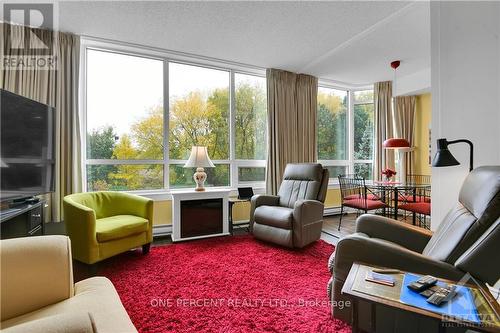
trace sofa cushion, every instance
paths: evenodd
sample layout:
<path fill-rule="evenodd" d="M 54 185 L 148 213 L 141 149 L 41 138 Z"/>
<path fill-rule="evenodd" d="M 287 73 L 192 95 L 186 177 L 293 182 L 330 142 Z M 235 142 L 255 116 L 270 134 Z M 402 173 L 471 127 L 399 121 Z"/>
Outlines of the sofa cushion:
<path fill-rule="evenodd" d="M 148 220 L 140 217 L 129 215 L 118 215 L 99 219 L 96 220 L 96 236 L 98 242 L 104 242 L 116 239 L 124 238 L 139 233 L 148 231 Z"/>
<path fill-rule="evenodd" d="M 254 218 L 257 223 L 284 229 L 292 229 L 293 213 L 293 209 L 285 207 L 275 206 L 260 206 L 255 209 L 255 213 Z"/>
<path fill-rule="evenodd" d="M 77 313 L 86 312 L 90 314 L 94 324 L 95 331 L 104 333 L 111 332 L 133 333 L 137 332 L 120 300 L 119 296 L 110 280 L 103 277 L 93 277 L 79 282 L 75 284 L 75 295 L 63 301 L 50 305 L 29 313 L 16 317 L 10 319 L 1 323 L 2 330 L 23 323 L 60 314 L 69 313 Z"/>
<path fill-rule="evenodd" d="M 448 213 L 440 224 L 427 245 L 423 250 L 422 254 L 435 260 L 444 261 L 453 264 L 454 262 L 450 256 L 471 226 L 476 222 L 476 217 L 470 213 L 470 211 L 460 203 L 457 203 Z"/>
<path fill-rule="evenodd" d="M 350 200 L 344 200 L 342 203 L 343 206 L 364 210 L 374 210 L 382 208 L 386 206 L 384 202 L 377 200 L 352 199 Z"/>
<path fill-rule="evenodd" d="M 399 208 L 400 209 L 421 214 L 430 216 L 431 214 L 431 203 L 427 202 L 408 202 L 410 203 L 405 203 L 400 205 Z"/>
<path fill-rule="evenodd" d="M 56 333 L 66 333 L 70 332 L 79 333 L 97 333 L 94 329 L 94 324 L 92 318 L 89 313 L 83 312 L 70 312 L 25 322 L 2 330 L 2 333 L 43 333 L 47 332 Z"/>

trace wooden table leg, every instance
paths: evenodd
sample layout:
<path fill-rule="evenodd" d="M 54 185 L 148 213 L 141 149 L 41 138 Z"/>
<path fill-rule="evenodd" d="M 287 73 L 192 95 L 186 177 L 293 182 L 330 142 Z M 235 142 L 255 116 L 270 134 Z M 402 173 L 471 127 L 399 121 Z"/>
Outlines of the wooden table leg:
<path fill-rule="evenodd" d="M 233 219 L 232 215 L 233 207 L 234 203 L 230 201 L 228 204 L 229 208 L 229 214 L 228 218 L 229 226 L 229 232 L 232 236 L 233 234 Z"/>
<path fill-rule="evenodd" d="M 398 191 L 397 187 L 394 187 L 394 219 L 397 220 L 398 218 Z"/>
<path fill-rule="evenodd" d="M 355 299 L 352 302 L 352 333 L 356 333 L 360 332 L 358 324 L 358 301 L 359 300 Z"/>
<path fill-rule="evenodd" d="M 372 303 L 370 304 L 371 308 L 371 328 L 372 332 L 376 332 L 376 304 L 374 303 Z"/>

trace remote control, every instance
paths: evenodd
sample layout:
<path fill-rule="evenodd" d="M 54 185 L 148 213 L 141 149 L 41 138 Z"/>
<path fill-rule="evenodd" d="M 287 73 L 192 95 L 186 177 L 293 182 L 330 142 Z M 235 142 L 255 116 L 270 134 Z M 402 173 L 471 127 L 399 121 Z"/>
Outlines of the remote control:
<path fill-rule="evenodd" d="M 437 283 L 437 279 L 429 275 L 420 278 L 416 281 L 410 283 L 407 287 L 414 291 L 419 292 L 420 292 L 429 288 Z"/>
<path fill-rule="evenodd" d="M 437 306 L 440 306 L 441 304 L 446 302 L 450 300 L 456 293 L 456 286 L 452 286 L 448 285 L 449 286 L 439 288 L 439 289 L 427 299 L 427 303 L 428 302 Z"/>
<path fill-rule="evenodd" d="M 424 296 L 424 297 L 428 298 L 434 294 L 440 287 L 436 285 L 433 286 L 421 292 L 420 291 L 420 295 Z"/>
<path fill-rule="evenodd" d="M 396 274 L 401 273 L 401 271 L 396 269 L 389 269 L 379 268 L 376 268 L 372 269 L 373 272 L 383 274 Z"/>

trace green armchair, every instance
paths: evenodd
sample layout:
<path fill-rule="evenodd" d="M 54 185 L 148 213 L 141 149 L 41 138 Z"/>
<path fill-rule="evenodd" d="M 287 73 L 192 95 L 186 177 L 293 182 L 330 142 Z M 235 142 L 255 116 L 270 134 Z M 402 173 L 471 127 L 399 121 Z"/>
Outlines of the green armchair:
<path fill-rule="evenodd" d="M 153 201 L 143 197 L 121 192 L 101 191 L 97 192 L 79 193 L 66 196 L 63 201 L 64 209 L 64 217 L 67 233 L 71 240 L 73 258 L 87 264 L 92 264 L 128 250 L 141 246 L 144 254 L 148 253 L 152 241 Z"/>

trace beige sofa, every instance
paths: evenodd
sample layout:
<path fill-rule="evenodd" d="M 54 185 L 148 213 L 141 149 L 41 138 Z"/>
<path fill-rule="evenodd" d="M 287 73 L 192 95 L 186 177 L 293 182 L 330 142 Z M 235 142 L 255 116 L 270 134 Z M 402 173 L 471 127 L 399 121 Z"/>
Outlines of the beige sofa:
<path fill-rule="evenodd" d="M 73 279 L 71 247 L 69 238 L 64 236 L 39 236 L 4 240 L 0 241 L 1 273 L 1 286 L 0 290 L 1 310 L 1 325 L 2 333 L 32 332 L 79 332 L 137 332 L 120 300 L 118 295 L 110 280 L 103 277 L 93 277 L 74 284 Z"/>

